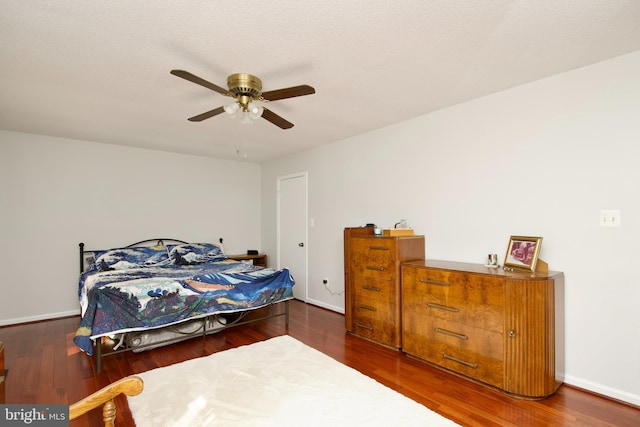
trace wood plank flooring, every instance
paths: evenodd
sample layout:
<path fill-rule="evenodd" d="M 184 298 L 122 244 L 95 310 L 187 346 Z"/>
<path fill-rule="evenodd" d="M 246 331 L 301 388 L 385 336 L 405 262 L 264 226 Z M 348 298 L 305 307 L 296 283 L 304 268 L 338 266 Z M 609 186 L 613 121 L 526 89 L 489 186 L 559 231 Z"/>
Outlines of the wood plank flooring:
<path fill-rule="evenodd" d="M 517 399 L 492 389 L 445 372 L 414 359 L 346 333 L 343 315 L 297 301 L 290 303 L 291 312 L 290 325 L 286 327 L 283 316 L 230 329 L 203 339 L 196 339 L 141 353 L 125 353 L 104 358 L 102 373 L 95 375 L 92 359 L 79 351 L 71 341 L 80 318 L 73 317 L 0 328 L 0 339 L 5 345 L 5 366 L 8 370 L 6 385 L 6 403 L 72 403 L 122 377 L 277 336 L 287 334 L 354 368 L 464 426 L 640 426 L 640 408 L 599 396 L 565 385 L 549 398 L 537 401 Z M 134 426 L 125 397 L 116 399 L 118 411 L 116 426 Z M 101 411 L 97 409 L 73 422 L 72 426 L 101 426 Z"/>

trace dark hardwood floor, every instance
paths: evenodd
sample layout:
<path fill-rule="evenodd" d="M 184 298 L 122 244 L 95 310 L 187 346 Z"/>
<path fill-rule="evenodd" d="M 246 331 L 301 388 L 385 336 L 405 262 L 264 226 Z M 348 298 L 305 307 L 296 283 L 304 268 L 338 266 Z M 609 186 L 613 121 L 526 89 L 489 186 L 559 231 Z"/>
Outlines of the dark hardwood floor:
<path fill-rule="evenodd" d="M 6 384 L 6 403 L 72 403 L 122 377 L 277 336 L 287 334 L 354 368 L 464 426 L 640 426 L 640 408 L 612 400 L 564 385 L 552 396 L 543 400 L 526 400 L 518 399 L 435 368 L 397 352 L 345 333 L 343 315 L 293 300 L 289 327 L 285 326 L 284 318 L 280 317 L 230 329 L 203 339 L 196 339 L 141 353 L 125 353 L 104 358 L 102 374 L 95 374 L 92 359 L 79 351 L 71 341 L 80 318 L 73 317 L 0 328 L 0 339 L 5 345 L 5 363 L 8 373 Z M 116 426 L 134 426 L 125 397 L 121 396 L 116 401 L 118 411 Z M 73 422 L 72 426 L 101 426 L 101 410 L 97 409 Z"/>

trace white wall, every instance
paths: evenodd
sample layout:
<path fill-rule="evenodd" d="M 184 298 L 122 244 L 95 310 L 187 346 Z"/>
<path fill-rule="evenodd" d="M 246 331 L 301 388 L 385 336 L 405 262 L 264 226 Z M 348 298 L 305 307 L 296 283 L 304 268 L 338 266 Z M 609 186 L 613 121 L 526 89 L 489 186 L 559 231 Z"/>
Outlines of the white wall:
<path fill-rule="evenodd" d="M 194 242 L 216 242 L 222 236 L 227 253 L 246 253 L 246 248 L 260 248 L 260 165 L 147 150 L 4 131 L 0 131 L 0 272 L 0 325 L 79 313 L 77 296 L 78 266 L 78 243 L 83 242 L 91 249 L 117 247 L 148 238 L 171 237 Z"/>
<path fill-rule="evenodd" d="M 262 244 L 268 252 L 276 253 L 275 177 L 308 170 L 309 182 L 309 214 L 316 224 L 309 231 L 309 299 L 317 304 L 344 311 L 343 295 L 331 295 L 322 285 L 322 277 L 329 277 L 332 290 L 344 290 L 342 228 L 372 222 L 387 228 L 403 218 L 419 233 L 425 235 L 427 258 L 483 263 L 488 252 L 497 252 L 502 263 L 510 235 L 543 236 L 541 256 L 553 270 L 564 271 L 566 287 L 566 382 L 636 404 L 640 404 L 640 278 L 636 266 L 640 221 L 640 147 L 640 51 L 618 58 L 505 91 L 372 132 L 265 164 L 262 169 Z M 622 228 L 603 228 L 598 225 L 600 209 L 620 209 Z"/>

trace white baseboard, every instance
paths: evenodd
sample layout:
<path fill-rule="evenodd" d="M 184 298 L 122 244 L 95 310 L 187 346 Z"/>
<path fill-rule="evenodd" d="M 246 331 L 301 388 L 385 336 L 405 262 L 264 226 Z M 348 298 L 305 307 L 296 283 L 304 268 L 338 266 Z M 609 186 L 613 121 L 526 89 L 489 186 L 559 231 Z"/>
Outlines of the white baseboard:
<path fill-rule="evenodd" d="M 0 320 L 0 326 L 5 326 L 32 322 L 72 316 L 80 315 L 80 309 L 68 311 L 65 312 L 51 313 L 33 316 L 24 317 L 20 318 L 6 319 Z"/>
<path fill-rule="evenodd" d="M 640 395 L 635 394 L 620 390 L 601 384 L 564 374 L 565 376 L 564 383 L 595 393 L 615 399 L 638 406 L 640 406 Z"/>
<path fill-rule="evenodd" d="M 324 303 L 324 302 L 312 299 L 307 299 L 307 301 L 306 302 L 323 308 L 343 314 L 344 314 L 344 308 Z"/>

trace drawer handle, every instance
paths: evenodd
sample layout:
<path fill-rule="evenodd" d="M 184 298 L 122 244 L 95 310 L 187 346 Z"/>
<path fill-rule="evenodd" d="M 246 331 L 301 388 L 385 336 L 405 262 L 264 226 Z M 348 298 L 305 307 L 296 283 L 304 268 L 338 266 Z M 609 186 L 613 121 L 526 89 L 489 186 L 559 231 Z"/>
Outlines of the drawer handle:
<path fill-rule="evenodd" d="M 384 246 L 369 246 L 369 249 L 372 250 L 389 250 L 389 248 Z"/>
<path fill-rule="evenodd" d="M 369 270 L 382 271 L 384 271 L 384 267 L 368 266 L 364 267 Z"/>
<path fill-rule="evenodd" d="M 466 335 L 457 333 L 443 329 L 439 328 L 434 328 L 435 332 L 454 337 L 463 340 L 468 340 L 468 336 Z"/>
<path fill-rule="evenodd" d="M 369 331 L 373 331 L 374 329 L 373 327 L 359 323 L 356 322 L 355 324 L 356 326 L 357 327 L 369 330 Z"/>
<path fill-rule="evenodd" d="M 459 312 L 459 309 L 457 308 L 439 304 L 435 303 L 427 303 L 427 306 L 431 308 L 435 308 L 452 312 Z"/>
<path fill-rule="evenodd" d="M 374 291 L 379 292 L 381 291 L 381 289 L 377 287 L 367 285 L 363 285 L 362 288 L 366 290 Z"/>
<path fill-rule="evenodd" d="M 437 281 L 433 280 L 425 279 L 420 279 L 420 282 L 428 284 L 432 284 L 442 286 L 450 286 L 450 284 L 446 282 Z"/>
<path fill-rule="evenodd" d="M 443 354 L 443 358 L 459 363 L 472 368 L 476 369 L 478 366 L 477 364 L 465 361 L 449 355 L 447 354 Z"/>
<path fill-rule="evenodd" d="M 362 309 L 373 311 L 377 311 L 377 308 L 370 306 L 362 304 L 361 303 L 358 307 Z"/>

